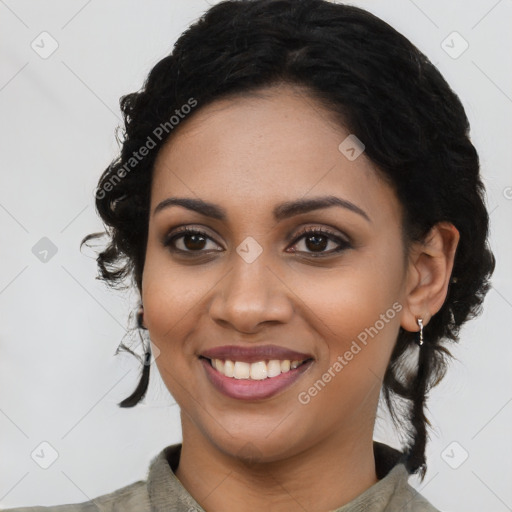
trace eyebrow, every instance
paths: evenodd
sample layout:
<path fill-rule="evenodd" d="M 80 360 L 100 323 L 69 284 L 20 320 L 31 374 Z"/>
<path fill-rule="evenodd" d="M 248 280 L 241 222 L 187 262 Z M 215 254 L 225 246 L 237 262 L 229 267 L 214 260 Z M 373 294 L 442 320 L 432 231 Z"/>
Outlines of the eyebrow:
<path fill-rule="evenodd" d="M 301 199 L 282 203 L 276 206 L 273 210 L 273 216 L 276 221 L 280 221 L 293 216 L 316 210 L 335 206 L 344 208 L 358 214 L 364 218 L 369 222 L 372 222 L 367 213 L 355 204 L 345 199 L 330 195 L 326 196 L 307 199 Z M 223 221 L 227 220 L 227 213 L 225 209 L 215 204 L 200 199 L 192 198 L 187 198 L 169 197 L 158 204 L 155 208 L 153 214 L 154 215 L 167 208 L 174 206 L 180 206 L 196 212 L 208 217 Z"/>

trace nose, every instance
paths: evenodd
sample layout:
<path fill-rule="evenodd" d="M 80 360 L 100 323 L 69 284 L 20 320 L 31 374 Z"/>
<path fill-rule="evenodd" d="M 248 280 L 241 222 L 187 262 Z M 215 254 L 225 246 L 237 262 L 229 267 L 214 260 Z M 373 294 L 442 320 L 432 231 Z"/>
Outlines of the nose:
<path fill-rule="evenodd" d="M 291 298 L 293 294 L 281 277 L 276 274 L 275 270 L 270 268 L 267 261 L 261 256 L 249 264 L 236 254 L 232 270 L 223 278 L 215 289 L 216 293 L 210 305 L 210 314 L 212 319 L 224 327 L 228 326 L 242 333 L 254 333 L 270 323 L 277 324 L 285 324 L 291 320 L 294 310 Z"/>

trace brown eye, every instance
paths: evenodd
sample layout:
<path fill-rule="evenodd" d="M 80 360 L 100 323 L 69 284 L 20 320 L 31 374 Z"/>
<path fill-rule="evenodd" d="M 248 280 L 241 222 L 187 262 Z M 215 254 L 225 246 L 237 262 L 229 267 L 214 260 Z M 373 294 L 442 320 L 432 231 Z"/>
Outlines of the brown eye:
<path fill-rule="evenodd" d="M 339 236 L 323 228 L 307 228 L 302 231 L 294 244 L 294 246 L 298 245 L 298 242 L 302 240 L 304 241 L 303 245 L 306 250 L 294 250 L 291 252 L 303 252 L 312 256 L 326 256 L 334 254 L 351 247 L 350 243 Z M 328 251 L 324 250 L 329 247 L 329 244 L 335 247 Z"/>
<path fill-rule="evenodd" d="M 167 237 L 164 242 L 164 246 L 169 247 L 170 250 L 175 252 L 190 253 L 199 253 L 206 252 L 205 249 L 208 243 L 211 239 L 207 234 L 201 231 L 185 227 Z"/>
<path fill-rule="evenodd" d="M 313 252 L 325 250 L 329 242 L 329 238 L 325 235 L 311 234 L 312 235 L 307 235 L 304 239 L 306 247 L 310 250 L 315 251 Z"/>
<path fill-rule="evenodd" d="M 192 250 L 200 250 L 204 248 L 205 242 L 205 236 L 198 234 L 187 234 L 182 236 L 184 245 L 187 249 Z"/>

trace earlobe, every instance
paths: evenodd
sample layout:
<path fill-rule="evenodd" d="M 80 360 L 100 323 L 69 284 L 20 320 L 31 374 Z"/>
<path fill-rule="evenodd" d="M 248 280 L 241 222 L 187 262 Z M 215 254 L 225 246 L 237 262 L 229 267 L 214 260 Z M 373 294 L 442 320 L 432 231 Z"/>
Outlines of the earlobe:
<path fill-rule="evenodd" d="M 455 258 L 456 251 L 460 236 L 459 232 L 453 224 L 444 221 L 434 225 L 422 242 L 417 242 L 411 250 L 409 261 L 406 295 L 401 325 L 407 331 L 414 332 L 419 330 L 416 318 L 422 318 L 424 326 L 440 310 L 446 299 L 447 293 Z"/>

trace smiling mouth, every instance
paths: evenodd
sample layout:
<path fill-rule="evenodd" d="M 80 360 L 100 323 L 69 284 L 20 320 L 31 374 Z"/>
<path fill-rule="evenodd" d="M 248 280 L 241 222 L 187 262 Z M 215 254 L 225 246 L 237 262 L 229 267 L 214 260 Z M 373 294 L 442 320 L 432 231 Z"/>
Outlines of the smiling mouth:
<path fill-rule="evenodd" d="M 226 377 L 241 380 L 260 380 L 271 379 L 295 369 L 313 360 L 309 358 L 302 360 L 264 360 L 251 363 L 241 361 L 237 361 L 218 359 L 212 359 L 201 356 L 199 358 L 208 361 L 211 366 L 221 374 Z"/>

